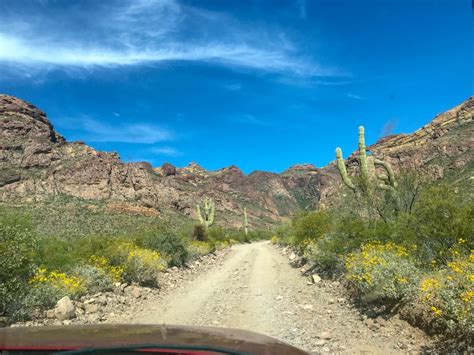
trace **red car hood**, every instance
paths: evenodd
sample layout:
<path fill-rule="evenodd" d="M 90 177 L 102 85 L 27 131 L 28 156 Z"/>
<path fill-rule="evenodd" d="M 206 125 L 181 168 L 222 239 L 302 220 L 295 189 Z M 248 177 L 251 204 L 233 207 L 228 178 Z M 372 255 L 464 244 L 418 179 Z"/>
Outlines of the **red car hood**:
<path fill-rule="evenodd" d="M 186 346 L 209 347 L 216 349 L 226 349 L 249 354 L 288 355 L 292 354 L 301 355 L 308 353 L 270 337 L 249 331 L 225 328 L 164 325 L 135 325 L 113 324 L 104 324 L 100 325 L 80 325 L 44 327 L 20 327 L 0 329 L 0 350 L 31 350 L 35 349 L 50 350 L 69 350 L 87 348 L 112 348 L 125 347 L 133 345 L 148 345 L 155 344 L 162 346 Z"/>

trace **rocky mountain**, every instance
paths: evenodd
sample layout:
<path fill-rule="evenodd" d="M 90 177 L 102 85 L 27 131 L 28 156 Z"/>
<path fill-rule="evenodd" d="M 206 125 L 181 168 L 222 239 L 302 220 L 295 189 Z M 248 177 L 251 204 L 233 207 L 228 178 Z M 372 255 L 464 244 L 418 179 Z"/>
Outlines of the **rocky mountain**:
<path fill-rule="evenodd" d="M 299 210 L 311 210 L 326 202 L 340 186 L 340 179 L 334 163 L 322 168 L 317 168 L 312 165 L 294 165 L 280 174 L 258 171 L 246 175 L 237 166 L 231 166 L 215 171 L 207 171 L 194 162 L 183 168 L 177 168 L 167 162 L 157 169 L 145 162 L 135 163 L 124 163 L 116 153 L 100 152 L 81 142 L 68 142 L 56 132 L 44 113 L 36 107 L 20 99 L 6 95 L 0 95 L 0 201 L 20 203 L 45 200 L 55 196 L 64 195 L 106 204 L 108 208 L 132 213 L 159 214 L 167 210 L 172 210 L 189 217 L 194 217 L 195 204 L 205 196 L 212 197 L 215 201 L 220 223 L 237 227 L 242 225 L 242 209 L 247 206 L 250 225 L 262 227 L 271 225 L 286 219 Z M 434 177 L 439 178 L 451 174 L 458 175 L 465 179 L 471 178 L 473 159 L 473 124 L 474 98 L 470 98 L 462 104 L 438 116 L 431 122 L 413 134 L 403 134 L 385 137 L 369 148 L 373 154 L 391 162 L 397 168 L 410 167 L 424 170 Z M 357 165 L 357 161 L 353 155 L 348 158 L 349 167 Z"/>
<path fill-rule="evenodd" d="M 445 112 L 438 115 L 430 122 L 411 134 L 399 134 L 387 136 L 367 148 L 374 156 L 389 163 L 396 171 L 405 170 L 415 170 L 429 178 L 435 180 L 443 178 L 462 184 L 473 184 L 474 174 L 474 97 L 471 97 L 461 104 Z M 348 159 L 349 171 L 357 165 L 355 151 Z"/>

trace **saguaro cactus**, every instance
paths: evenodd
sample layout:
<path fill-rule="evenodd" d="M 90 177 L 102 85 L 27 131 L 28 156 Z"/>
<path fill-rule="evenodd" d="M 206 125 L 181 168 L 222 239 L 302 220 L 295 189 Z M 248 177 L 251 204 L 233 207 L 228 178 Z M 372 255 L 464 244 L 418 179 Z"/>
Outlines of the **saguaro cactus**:
<path fill-rule="evenodd" d="M 385 183 L 377 186 L 388 188 L 396 188 L 397 185 L 393 171 L 391 167 L 388 163 L 379 160 L 372 157 L 367 157 L 365 144 L 364 127 L 360 126 L 359 128 L 358 139 L 359 164 L 362 188 L 364 191 L 368 191 L 368 189 L 371 178 L 369 174 L 369 164 L 375 168 L 375 166 L 379 166 L 383 168 L 387 174 L 387 176 L 380 176 L 375 174 L 376 178 L 381 180 Z M 344 184 L 356 193 L 356 187 L 349 176 L 346 169 L 341 148 L 337 147 L 336 152 L 337 166 Z"/>
<path fill-rule="evenodd" d="M 248 226 L 247 211 L 245 207 L 244 210 L 244 229 L 245 235 L 248 235 Z"/>
<path fill-rule="evenodd" d="M 200 204 L 196 204 L 196 213 L 198 217 L 200 222 L 206 229 L 210 227 L 214 223 L 215 205 L 214 201 L 210 198 L 206 197 L 204 200 L 203 205 L 203 213 L 201 213 L 201 208 Z"/>

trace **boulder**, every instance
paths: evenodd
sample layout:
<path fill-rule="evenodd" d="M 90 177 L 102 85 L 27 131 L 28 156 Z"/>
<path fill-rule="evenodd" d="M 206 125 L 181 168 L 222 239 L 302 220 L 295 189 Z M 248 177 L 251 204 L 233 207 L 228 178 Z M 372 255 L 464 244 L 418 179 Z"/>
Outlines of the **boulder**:
<path fill-rule="evenodd" d="M 51 309 L 46 311 L 46 316 L 48 319 L 52 319 L 55 318 L 55 309 Z"/>
<path fill-rule="evenodd" d="M 68 296 L 65 296 L 57 302 L 56 307 L 54 310 L 54 313 L 57 319 L 61 320 L 65 320 L 74 318 L 75 316 L 75 307 L 74 305 Z"/>
<path fill-rule="evenodd" d="M 166 176 L 172 176 L 176 175 L 176 167 L 169 163 L 165 162 L 161 167 L 163 175 Z"/>
<path fill-rule="evenodd" d="M 314 284 L 317 284 L 321 282 L 321 277 L 319 275 L 315 274 L 313 274 L 312 276 L 311 274 L 311 279 Z"/>
<path fill-rule="evenodd" d="M 97 313 L 99 309 L 99 306 L 97 304 L 93 303 L 91 304 L 87 304 L 85 309 L 88 314 Z"/>
<path fill-rule="evenodd" d="M 136 299 L 140 298 L 142 293 L 140 288 L 136 286 L 129 286 L 124 289 L 125 294 L 129 295 Z"/>

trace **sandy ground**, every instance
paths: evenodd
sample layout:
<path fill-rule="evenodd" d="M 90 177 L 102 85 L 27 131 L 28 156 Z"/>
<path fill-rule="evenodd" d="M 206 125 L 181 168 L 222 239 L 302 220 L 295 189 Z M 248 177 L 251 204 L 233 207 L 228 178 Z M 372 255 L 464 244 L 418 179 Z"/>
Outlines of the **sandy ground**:
<path fill-rule="evenodd" d="M 325 285 L 309 285 L 306 278 L 302 277 L 298 270 L 290 267 L 287 258 L 280 254 L 276 248 L 268 242 L 257 243 L 233 246 L 227 257 L 208 270 L 189 280 L 183 280 L 178 287 L 162 293 L 157 297 L 145 300 L 140 310 L 136 310 L 126 322 L 160 324 L 203 325 L 246 329 L 274 337 L 311 352 L 375 354 L 408 353 L 418 352 L 429 341 L 420 330 L 413 328 L 399 319 L 382 320 L 378 323 L 369 322 L 343 298 Z"/>

